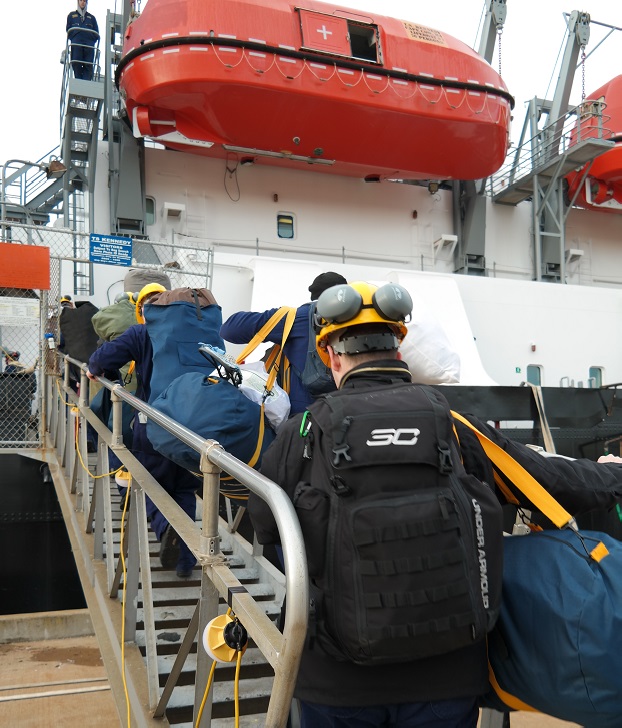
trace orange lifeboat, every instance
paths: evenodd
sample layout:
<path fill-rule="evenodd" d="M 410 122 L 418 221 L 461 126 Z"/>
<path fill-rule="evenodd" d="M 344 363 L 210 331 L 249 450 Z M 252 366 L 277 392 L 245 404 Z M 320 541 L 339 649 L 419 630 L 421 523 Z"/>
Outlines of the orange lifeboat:
<path fill-rule="evenodd" d="M 149 0 L 142 14 L 128 25 L 116 78 L 135 137 L 147 137 L 172 148 L 250 163 L 265 163 L 367 178 L 480 179 L 498 170 L 506 157 L 513 100 L 499 75 L 477 53 L 451 36 L 418 24 L 311 1 L 301 5 L 284 0 Z"/>
<path fill-rule="evenodd" d="M 584 126 L 574 134 L 578 135 L 580 130 L 582 138 L 602 134 L 603 138 L 616 142 L 614 148 L 597 157 L 591 164 L 567 175 L 569 200 L 575 199 L 574 204 L 588 209 L 612 213 L 622 213 L 622 75 L 619 75 L 588 96 L 583 105 L 587 108 L 596 101 L 604 103 L 602 130 L 597 129 L 594 115 L 589 115 L 589 124 L 595 125 L 593 130 Z"/>

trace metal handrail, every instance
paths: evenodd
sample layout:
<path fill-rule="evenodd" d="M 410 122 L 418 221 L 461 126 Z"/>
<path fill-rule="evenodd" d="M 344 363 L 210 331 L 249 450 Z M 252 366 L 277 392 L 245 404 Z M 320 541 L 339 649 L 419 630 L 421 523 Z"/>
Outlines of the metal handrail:
<path fill-rule="evenodd" d="M 70 39 L 68 30 L 65 48 L 61 55 L 61 62 L 63 65 L 63 75 L 61 84 L 60 125 L 60 134 L 62 139 L 63 126 L 66 108 L 68 103 L 68 88 L 70 80 L 73 78 L 72 70 L 71 49 L 72 44 Z M 100 63 L 101 55 L 101 51 L 99 45 L 99 40 L 100 36 L 90 29 L 81 29 L 97 35 L 96 41 L 93 45 L 94 56 L 91 64 L 93 72 L 90 82 L 94 82 L 98 83 L 103 82 Z M 84 47 L 84 44 L 73 44 L 79 46 Z"/>
<path fill-rule="evenodd" d="M 551 120 L 533 136 L 518 147 L 510 150 L 504 164 L 490 179 L 489 192 L 493 197 L 522 178 L 527 176 L 556 157 L 563 155 L 578 144 L 589 139 L 606 140 L 612 136 L 612 131 L 605 126 L 611 118 L 604 114 L 606 103 L 598 101 L 588 101 L 574 107 L 557 120 Z M 560 122 L 562 131 L 556 131 Z"/>
<path fill-rule="evenodd" d="M 304 545 L 300 526 L 291 501 L 280 487 L 227 452 L 216 441 L 203 438 L 127 392 L 120 384 L 98 376 L 98 381 L 111 392 L 113 403 L 113 429 L 112 434 L 89 408 L 84 395 L 78 401 L 79 414 L 92 424 L 107 444 L 130 470 L 142 467 L 121 444 L 121 402 L 126 402 L 201 455 L 201 472 L 204 476 L 203 507 L 203 531 L 172 501 L 168 495 L 146 471 L 138 479 L 143 492 L 152 500 L 182 537 L 203 567 L 202 579 L 208 581 L 232 607 L 274 670 L 275 676 L 266 718 L 266 725 L 272 727 L 285 725 L 291 703 L 298 666 L 307 630 L 308 604 L 308 576 Z M 287 607 L 282 634 L 274 626 L 261 608 L 257 608 L 250 594 L 231 592 L 232 574 L 219 552 L 217 534 L 206 532 L 218 511 L 218 481 L 220 470 L 227 472 L 268 504 L 274 516 L 283 548 Z M 75 395 L 69 387 L 67 364 L 72 364 L 81 370 L 81 392 L 87 392 L 86 364 L 59 353 L 65 364 L 64 392 L 75 402 Z M 88 501 L 88 483 L 81 483 L 82 506 L 86 513 L 93 507 Z M 71 427 L 65 427 L 65 432 L 71 432 Z M 70 442 L 65 449 L 70 450 Z"/>

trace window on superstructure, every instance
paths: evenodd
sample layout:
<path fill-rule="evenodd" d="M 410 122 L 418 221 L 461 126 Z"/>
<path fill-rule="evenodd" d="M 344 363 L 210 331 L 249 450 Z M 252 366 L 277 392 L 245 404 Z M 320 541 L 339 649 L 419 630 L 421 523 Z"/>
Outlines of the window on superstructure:
<path fill-rule="evenodd" d="M 294 220 L 293 214 L 277 214 L 277 233 L 279 238 L 288 239 L 292 239 L 295 237 Z"/>
<path fill-rule="evenodd" d="M 593 366 L 589 368 L 589 375 L 588 386 L 592 388 L 599 388 L 603 386 L 604 367 Z"/>
<path fill-rule="evenodd" d="M 151 197 L 145 197 L 145 224 L 148 226 L 155 224 L 156 218 L 156 211 L 155 199 Z"/>
<path fill-rule="evenodd" d="M 528 365 L 526 371 L 526 378 L 528 383 L 538 386 L 542 385 L 542 367 L 539 365 Z"/>
<path fill-rule="evenodd" d="M 378 35 L 377 28 L 372 26 L 359 24 L 348 21 L 348 32 L 350 43 L 352 57 L 359 59 L 369 61 L 376 63 L 380 62 L 378 51 Z"/>

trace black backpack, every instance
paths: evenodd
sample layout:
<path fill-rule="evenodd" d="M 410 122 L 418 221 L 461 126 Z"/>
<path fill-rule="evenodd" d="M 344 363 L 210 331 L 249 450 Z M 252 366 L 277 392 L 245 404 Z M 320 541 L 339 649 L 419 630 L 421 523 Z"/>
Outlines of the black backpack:
<path fill-rule="evenodd" d="M 293 498 L 305 540 L 311 586 L 310 647 L 316 646 L 334 658 L 364 665 L 404 662 L 445 653 L 482 641 L 495 622 L 500 606 L 502 575 L 502 509 L 491 488 L 465 472 L 459 457 L 449 406 L 444 398 L 433 388 L 403 382 L 360 389 L 346 389 L 323 397 L 311 406 L 301 433 L 308 436 L 305 457 L 311 457 L 310 482 L 299 482 Z"/>
<path fill-rule="evenodd" d="M 71 357 L 82 362 L 88 362 L 91 355 L 97 348 L 99 340 L 92 323 L 92 318 L 99 310 L 95 305 L 88 301 L 77 301 L 74 308 L 63 308 L 60 315 L 59 322 L 62 346 L 58 348 Z M 74 364 L 70 364 L 70 377 L 73 381 L 80 382 L 81 376 L 80 371 Z"/>
<path fill-rule="evenodd" d="M 326 366 L 319 356 L 316 347 L 316 336 L 313 324 L 316 302 L 312 302 L 309 309 L 308 348 L 304 367 L 302 373 L 290 363 L 291 366 L 302 383 L 311 396 L 316 397 L 322 394 L 334 392 L 336 387 L 330 368 Z"/>

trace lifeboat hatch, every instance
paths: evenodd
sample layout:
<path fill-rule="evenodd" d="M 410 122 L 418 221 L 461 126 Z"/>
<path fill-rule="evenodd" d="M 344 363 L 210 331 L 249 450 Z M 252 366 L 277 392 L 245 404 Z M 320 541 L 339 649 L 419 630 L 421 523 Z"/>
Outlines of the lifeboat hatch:
<path fill-rule="evenodd" d="M 309 50 L 376 64 L 381 64 L 380 47 L 377 25 L 364 23 L 309 10 L 299 9 L 302 38 L 302 50 Z"/>

